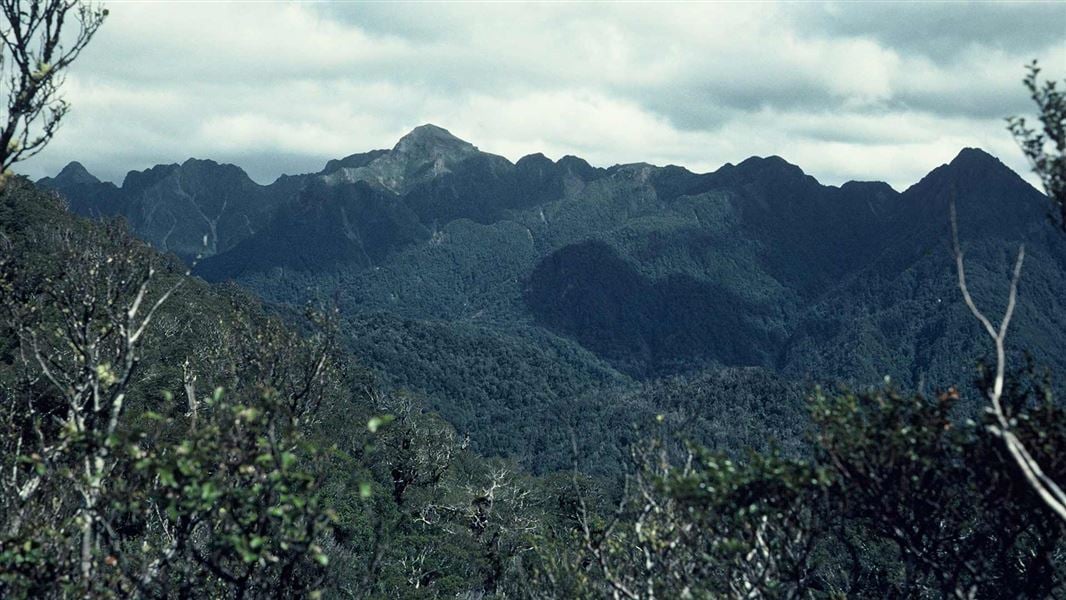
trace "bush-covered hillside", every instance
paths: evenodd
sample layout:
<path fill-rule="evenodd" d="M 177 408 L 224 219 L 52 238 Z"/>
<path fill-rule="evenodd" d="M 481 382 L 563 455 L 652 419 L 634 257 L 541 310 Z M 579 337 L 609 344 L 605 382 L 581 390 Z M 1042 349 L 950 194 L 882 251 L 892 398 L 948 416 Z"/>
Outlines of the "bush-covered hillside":
<path fill-rule="evenodd" d="M 931 399 L 887 389 L 858 394 L 801 387 L 761 368 L 728 368 L 640 384 L 627 380 L 572 344 L 531 331 L 504 336 L 492 328 L 377 317 L 345 322 L 327 314 L 299 320 L 303 333 L 295 333 L 244 292 L 187 278 L 179 261 L 158 254 L 115 225 L 99 225 L 68 215 L 56 197 L 15 180 L 0 195 L 2 327 L 0 331 L 0 593 L 6 597 L 173 597 L 542 598 L 778 596 L 1053 597 L 1063 593 L 1064 525 L 1035 493 L 1006 451 L 994 417 L 958 405 L 966 399 L 953 390 Z M 1049 479 L 1066 479 L 1066 417 L 1039 376 L 1012 368 L 1003 401 L 1013 429 Z M 500 447 L 562 470 L 534 477 L 513 462 L 479 457 L 456 429 L 400 386 L 425 387 L 431 400 L 461 392 L 429 387 L 452 376 L 477 379 L 504 398 L 522 394 L 545 404 L 453 403 L 454 416 Z M 336 340 L 344 328 L 384 365 L 400 354 L 417 356 L 419 368 L 400 373 L 383 389 Z M 560 365 L 586 365 L 586 370 L 554 371 Z M 563 406 L 551 420 L 545 406 Z"/>
<path fill-rule="evenodd" d="M 905 389 L 932 392 L 950 385 L 971 386 L 974 365 L 988 350 L 977 343 L 979 328 L 958 299 L 948 233 L 948 204 L 956 202 L 976 296 L 981 304 L 995 308 L 1005 294 L 1004 274 L 1018 242 L 1027 243 L 1025 274 L 1010 350 L 1015 358 L 1028 351 L 1038 363 L 1058 371 L 1066 354 L 1062 329 L 1066 243 L 1046 227 L 1043 197 L 1004 165 L 980 150 L 968 149 L 901 194 L 885 184 L 852 182 L 838 188 L 821 184 L 779 157 L 754 158 L 705 174 L 640 164 L 599 169 L 571 156 L 554 162 L 537 154 L 511 164 L 429 125 L 414 130 L 393 148 L 331 161 L 321 173 L 282 178 L 268 186 L 240 183 L 236 168 L 199 160 L 129 175 L 121 188 L 98 182 L 76 164 L 44 184 L 62 192 L 79 214 L 123 214 L 135 232 L 162 250 L 172 248 L 159 223 L 145 226 L 136 214 L 184 214 L 170 235 L 209 237 L 195 271 L 209 280 L 232 280 L 290 313 L 310 302 L 339 308 L 343 343 L 386 384 L 407 388 L 443 414 L 482 452 L 516 458 L 537 471 L 564 465 L 568 445 L 543 445 L 537 435 L 587 393 L 613 390 L 629 379 L 651 383 L 665 377 L 697 378 L 720 369 L 758 367 L 793 381 L 845 381 L 859 387 L 880 384 L 886 376 Z M 218 229 L 212 234 L 198 214 L 205 213 Z"/>

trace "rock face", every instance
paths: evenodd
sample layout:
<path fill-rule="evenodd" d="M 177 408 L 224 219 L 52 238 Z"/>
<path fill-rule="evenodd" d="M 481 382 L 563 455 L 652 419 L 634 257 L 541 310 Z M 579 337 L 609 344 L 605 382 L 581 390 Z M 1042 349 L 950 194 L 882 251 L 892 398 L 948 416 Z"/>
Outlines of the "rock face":
<path fill-rule="evenodd" d="M 121 187 L 98 180 L 77 163 L 71 163 L 57 177 L 42 179 L 38 184 L 58 191 L 67 198 L 73 212 L 91 217 L 120 216 L 125 218 L 135 233 L 161 250 L 172 252 L 182 257 L 211 256 L 228 250 L 242 240 L 254 234 L 270 220 L 283 199 L 274 189 L 256 184 L 240 168 L 207 160 L 190 159 L 182 164 L 159 165 L 147 170 L 128 172 Z"/>
<path fill-rule="evenodd" d="M 44 178 L 37 183 L 65 195 L 73 212 L 89 217 L 124 217 L 135 233 L 160 249 L 186 258 L 215 256 L 228 251 L 265 228 L 276 233 L 284 224 L 269 227 L 277 217 L 287 219 L 301 213 L 300 208 L 315 205 L 315 196 L 332 196 L 328 188 L 363 183 L 388 196 L 403 194 L 452 173 L 471 158 L 487 159 L 497 166 L 511 167 L 505 159 L 479 152 L 476 147 L 433 125 L 422 125 L 400 139 L 392 150 L 377 150 L 330 161 L 321 173 L 282 178 L 267 187 L 255 183 L 238 167 L 207 160 L 190 159 L 181 164 L 159 165 L 146 170 L 129 172 L 120 187 L 98 180 L 76 161 L 68 165 L 55 178 Z M 423 212 L 431 212 L 441 193 L 430 192 L 422 195 Z"/>
<path fill-rule="evenodd" d="M 813 374 L 878 382 L 886 373 L 903 382 L 931 381 L 930 377 L 970 380 L 958 374 L 982 354 L 969 315 L 957 303 L 947 235 L 948 201 L 955 199 L 970 259 L 974 261 L 976 294 L 994 303 L 1002 294 L 994 283 L 1020 240 L 1027 240 L 1026 288 L 1016 325 L 1018 347 L 1032 350 L 1052 366 L 1066 363 L 1066 336 L 1041 333 L 1064 330 L 1066 242 L 1046 233 L 1044 198 L 994 157 L 971 148 L 902 193 L 881 182 L 850 182 L 840 187 L 825 186 L 780 157 L 753 158 L 701 175 L 682 168 L 634 164 L 599 169 L 571 155 L 556 161 L 535 153 L 512 164 L 430 124 L 406 134 L 391 150 L 375 150 L 331 161 L 318 173 L 281 178 L 269 186 L 256 185 L 238 167 L 196 160 L 129 173 L 121 187 L 99 181 L 76 163 L 40 183 L 65 193 L 73 211 L 94 216 L 124 215 L 135 232 L 158 247 L 186 256 L 205 255 L 196 272 L 211 280 L 236 279 L 272 302 L 298 303 L 334 294 L 348 315 L 388 313 L 403 318 L 474 322 L 500 327 L 537 326 L 574 341 L 632 377 L 651 378 L 710 365 L 759 366 L 800 378 Z"/>
<path fill-rule="evenodd" d="M 154 169 L 150 177 L 128 175 L 122 189 L 128 190 L 131 199 L 126 215 L 133 229 L 162 249 L 183 256 L 198 255 L 211 256 L 230 249 L 240 241 L 254 234 L 269 221 L 273 207 L 268 190 L 252 181 L 243 170 L 231 165 L 221 165 L 212 161 L 189 159 L 183 164 Z"/>
<path fill-rule="evenodd" d="M 480 152 L 475 146 L 456 137 L 446 130 L 430 123 L 416 128 L 400 139 L 391 151 L 378 155 L 365 164 L 349 166 L 340 165 L 334 170 L 324 175 L 325 182 L 332 184 L 362 181 L 376 185 L 398 194 L 403 194 L 415 186 L 450 172 L 460 163 Z"/>

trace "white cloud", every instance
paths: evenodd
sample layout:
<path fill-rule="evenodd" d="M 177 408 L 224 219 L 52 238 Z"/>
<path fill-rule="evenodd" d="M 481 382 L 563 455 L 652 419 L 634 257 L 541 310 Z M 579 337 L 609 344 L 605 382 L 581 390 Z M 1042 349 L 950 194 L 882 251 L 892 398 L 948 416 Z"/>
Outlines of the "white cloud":
<path fill-rule="evenodd" d="M 1027 170 L 1000 117 L 1029 109 L 1020 81 L 1023 64 L 1037 55 L 1052 75 L 1066 74 L 1066 44 L 1051 26 L 1027 29 L 1034 19 L 1066 18 L 1066 6 L 893 5 L 871 17 L 854 5 L 651 4 L 487 4 L 112 3 L 112 16 L 71 72 L 65 92 L 75 109 L 50 148 L 23 167 L 32 176 L 51 174 L 75 158 L 106 178 L 119 179 L 128 170 L 195 156 L 239 163 L 260 181 L 319 166 L 329 158 L 391 145 L 409 128 L 434 121 L 486 150 L 515 160 L 525 153 L 575 154 L 601 165 L 639 161 L 678 164 L 705 171 L 755 155 L 780 154 L 827 183 L 838 184 L 849 178 L 882 179 L 902 188 L 967 146 L 983 146 L 1020 171 Z"/>

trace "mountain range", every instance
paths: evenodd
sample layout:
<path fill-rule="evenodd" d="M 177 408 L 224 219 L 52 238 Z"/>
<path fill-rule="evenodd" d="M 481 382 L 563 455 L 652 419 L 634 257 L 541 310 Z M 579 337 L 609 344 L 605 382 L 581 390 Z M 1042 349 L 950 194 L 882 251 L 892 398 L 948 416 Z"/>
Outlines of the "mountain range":
<path fill-rule="evenodd" d="M 740 443 L 757 446 L 771 436 L 797 438 L 801 430 L 789 422 L 808 385 L 827 381 L 864 387 L 889 378 L 904 388 L 930 390 L 972 382 L 977 361 L 989 351 L 956 286 L 948 217 L 950 202 L 956 203 L 971 284 L 978 301 L 995 315 L 1005 302 L 1009 270 L 1019 243 L 1026 243 L 1026 261 L 1010 345 L 1017 366 L 1023 351 L 1054 371 L 1066 366 L 1066 241 L 1046 223 L 1046 198 L 993 156 L 967 148 L 902 193 L 879 181 L 826 186 L 780 157 L 752 158 L 701 175 L 680 167 L 631 164 L 599 169 L 572 155 L 553 161 L 539 153 L 511 162 L 457 138 L 441 127 L 423 124 L 390 148 L 330 160 L 319 173 L 283 177 L 259 186 L 238 167 L 197 159 L 130 172 L 120 186 L 99 180 L 76 162 L 37 184 L 64 195 L 72 212 L 94 218 L 122 217 L 138 237 L 195 265 L 194 273 L 211 282 L 235 281 L 284 311 L 311 302 L 337 304 L 348 346 L 359 361 L 379 372 L 383 381 L 421 396 L 487 454 L 514 456 L 540 470 L 565 465 L 566 427 L 590 433 L 581 442 L 592 446 L 617 442 L 625 419 L 665 412 L 693 426 L 707 444 L 738 435 L 722 418 L 751 429 Z M 737 381 L 767 394 L 743 400 L 743 416 L 722 409 Z"/>

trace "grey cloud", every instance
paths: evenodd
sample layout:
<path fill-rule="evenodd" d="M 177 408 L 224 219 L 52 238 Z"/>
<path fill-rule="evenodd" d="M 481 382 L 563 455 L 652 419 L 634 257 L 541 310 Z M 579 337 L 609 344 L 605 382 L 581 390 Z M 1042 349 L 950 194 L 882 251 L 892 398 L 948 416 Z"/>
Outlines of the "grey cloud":
<path fill-rule="evenodd" d="M 956 95 L 948 95 L 916 91 L 911 91 L 899 95 L 893 104 L 900 108 L 925 111 L 949 117 L 969 117 L 979 119 L 1003 119 L 1009 116 L 1027 113 L 1032 110 L 1031 102 L 1026 96 L 1020 85 L 1021 78 L 1019 75 L 1017 85 L 1006 86 L 993 89 L 979 89 L 964 91 Z"/>
<path fill-rule="evenodd" d="M 911 2 L 907 3 L 887 2 L 854 3 L 836 2 L 827 4 L 795 6 L 794 10 L 800 29 L 820 36 L 867 36 L 903 53 L 919 53 L 937 62 L 950 62 L 957 54 L 975 46 L 1038 58 L 1040 53 L 1062 41 L 1066 35 L 1066 2 Z"/>
<path fill-rule="evenodd" d="M 274 152 L 267 151 L 263 152 L 222 153 L 212 158 L 218 162 L 235 164 L 240 167 L 256 182 L 262 184 L 269 184 L 282 175 L 290 175 L 317 172 L 321 170 L 329 160 L 337 157 L 324 155 L 318 156 L 289 153 L 280 154 Z"/>
<path fill-rule="evenodd" d="M 51 148 L 24 168 L 36 176 L 52 174 L 67 161 L 78 159 L 103 177 L 120 179 L 127 170 L 194 156 L 236 163 L 264 183 L 283 173 L 317 170 L 326 159 L 389 145 L 411 127 L 431 120 L 461 134 L 484 149 L 516 159 L 523 153 L 582 154 L 599 164 L 651 160 L 707 169 L 754 154 L 783 154 L 829 182 L 846 175 L 901 181 L 946 159 L 952 145 L 992 145 L 1015 152 L 999 118 L 1029 109 L 1020 81 L 1023 63 L 1034 53 L 1045 53 L 1049 74 L 1066 72 L 1066 44 L 1052 30 L 1066 15 L 1066 6 L 934 5 L 618 5 L 586 4 L 546 5 L 293 3 L 289 4 L 121 4 L 73 70 L 68 97 L 75 111 Z M 1025 166 L 1016 156 L 1003 158 L 1020 169 Z M 931 139 L 928 131 L 940 129 L 944 140 Z"/>

